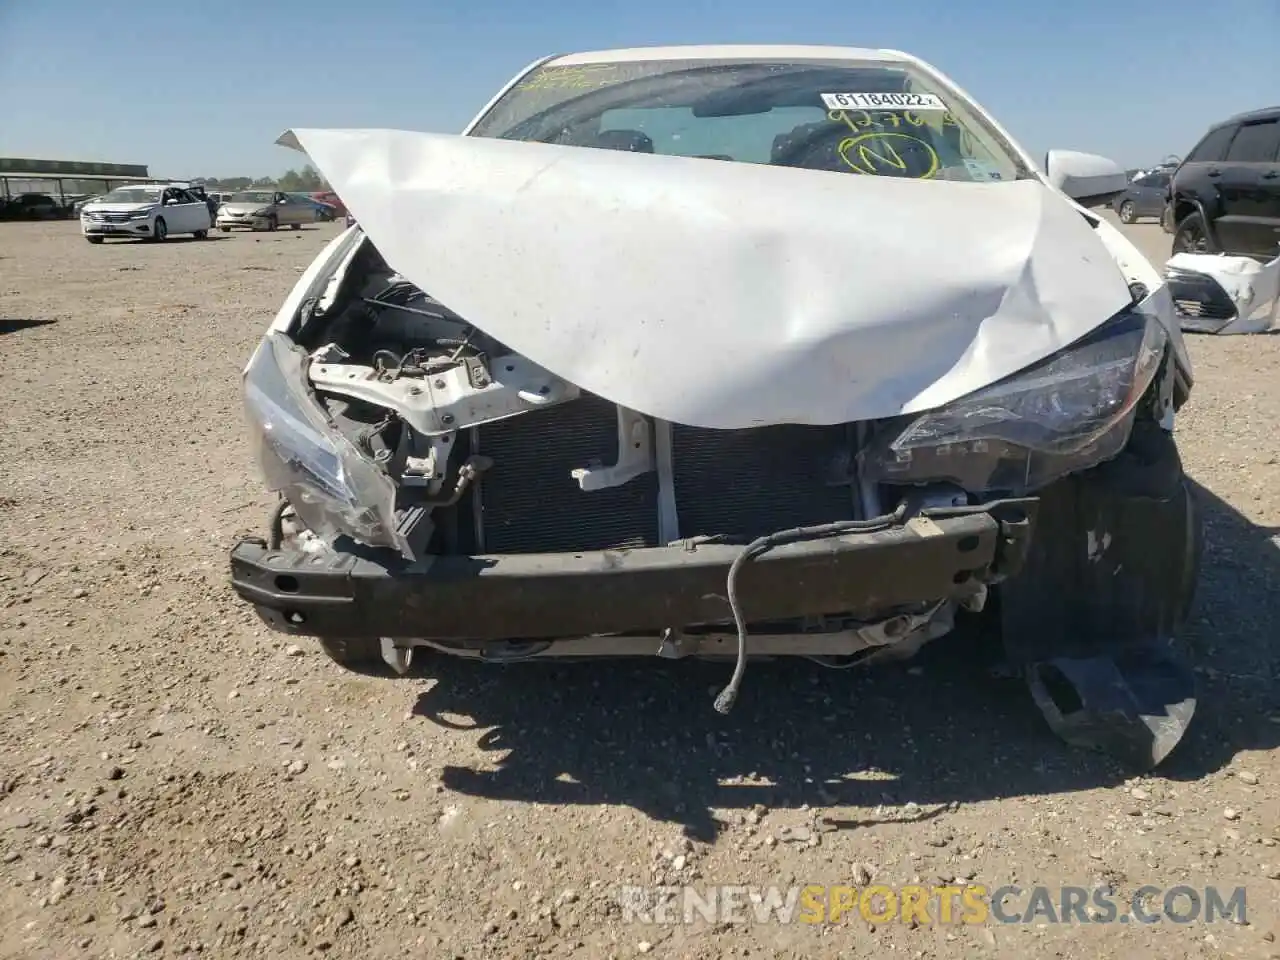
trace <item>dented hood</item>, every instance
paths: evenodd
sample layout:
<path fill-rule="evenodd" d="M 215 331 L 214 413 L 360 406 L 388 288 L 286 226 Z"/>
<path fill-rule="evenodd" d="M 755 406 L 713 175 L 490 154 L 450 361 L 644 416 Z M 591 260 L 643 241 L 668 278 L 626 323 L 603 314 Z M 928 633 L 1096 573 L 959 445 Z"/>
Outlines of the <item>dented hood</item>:
<path fill-rule="evenodd" d="M 559 376 L 625 407 L 666 420 L 716 429 L 783 423 L 823 424 L 870 419 L 936 407 L 1004 377 L 1072 343 L 1132 301 L 1122 273 L 1077 207 L 1039 180 L 985 183 L 919 181 L 478 138 L 385 130 L 301 130 L 288 132 L 279 142 L 304 149 L 393 268 L 482 330 Z"/>

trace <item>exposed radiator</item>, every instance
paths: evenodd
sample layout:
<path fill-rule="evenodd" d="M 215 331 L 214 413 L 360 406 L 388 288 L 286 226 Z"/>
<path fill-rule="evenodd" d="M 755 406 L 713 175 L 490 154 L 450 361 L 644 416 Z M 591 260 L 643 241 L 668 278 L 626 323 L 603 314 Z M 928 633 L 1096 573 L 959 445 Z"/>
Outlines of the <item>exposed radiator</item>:
<path fill-rule="evenodd" d="M 588 493 L 581 490 L 569 471 L 598 462 L 608 465 L 617 461 L 618 450 L 616 405 L 585 393 L 579 399 L 484 426 L 479 429 L 479 452 L 495 461 L 478 486 L 486 553 L 565 552 L 658 545 L 657 475 L 652 471 L 620 486 Z"/>
<path fill-rule="evenodd" d="M 681 537 L 716 534 L 752 538 L 781 529 L 855 518 L 856 489 L 847 482 L 853 453 L 851 427 L 786 425 L 727 431 L 672 425 L 672 453 L 675 495 Z M 843 485 L 831 485 L 843 478 Z"/>
<path fill-rule="evenodd" d="M 585 394 L 578 400 L 480 427 L 478 452 L 495 462 L 479 483 L 484 549 L 488 553 L 566 552 L 659 545 L 658 472 L 645 473 L 622 486 L 586 493 L 569 474 L 576 467 L 617 462 L 617 407 L 601 398 Z M 851 427 L 778 426 L 722 431 L 672 425 L 672 460 L 680 537 L 715 535 L 750 538 L 781 529 L 856 518 L 856 488 L 848 482 L 854 450 Z"/>

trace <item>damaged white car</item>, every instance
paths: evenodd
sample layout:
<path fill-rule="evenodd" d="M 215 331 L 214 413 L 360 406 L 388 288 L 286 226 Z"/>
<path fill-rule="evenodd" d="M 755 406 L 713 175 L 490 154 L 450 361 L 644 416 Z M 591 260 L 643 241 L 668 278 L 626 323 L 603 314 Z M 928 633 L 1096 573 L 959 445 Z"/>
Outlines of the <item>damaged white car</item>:
<path fill-rule="evenodd" d="M 316 636 L 333 659 L 355 669 L 406 668 L 421 648 L 505 663 L 534 657 L 636 655 L 729 657 L 736 667 L 715 708 L 730 710 L 751 657 L 796 655 L 830 667 L 906 655 L 970 617 L 999 636 L 1053 728 L 1069 742 L 1107 750 L 1145 768 L 1159 762 L 1180 739 L 1196 705 L 1192 672 L 1172 641 L 1187 612 L 1199 570 L 1201 525 L 1173 441 L 1174 416 L 1191 391 L 1191 370 L 1164 278 L 1117 231 L 1085 208 L 1126 188 L 1124 173 L 1096 156 L 1051 152 L 1043 171 L 976 102 L 933 67 L 897 51 L 785 46 L 655 48 L 551 57 L 520 72 L 458 137 L 386 130 L 292 130 L 281 141 L 304 149 L 359 222 L 329 245 L 300 279 L 245 371 L 245 403 L 269 486 L 283 495 L 268 540 L 244 539 L 230 556 L 234 589 L 280 632 Z"/>

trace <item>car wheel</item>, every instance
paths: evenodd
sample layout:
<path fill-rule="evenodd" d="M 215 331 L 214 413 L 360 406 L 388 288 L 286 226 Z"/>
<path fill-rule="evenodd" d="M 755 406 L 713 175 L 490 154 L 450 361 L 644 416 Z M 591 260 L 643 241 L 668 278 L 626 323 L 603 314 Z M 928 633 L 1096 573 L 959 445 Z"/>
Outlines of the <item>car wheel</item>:
<path fill-rule="evenodd" d="M 104 238 L 100 236 L 86 236 L 85 238 L 89 244 L 101 244 L 104 242 Z"/>
<path fill-rule="evenodd" d="M 319 638 L 318 642 L 325 655 L 336 664 L 350 671 L 369 676 L 380 676 L 391 675 L 391 671 L 382 657 L 380 640 L 373 638 Z"/>
<path fill-rule="evenodd" d="M 1119 218 L 1123 224 L 1132 224 L 1136 219 L 1135 207 L 1132 201 L 1126 201 L 1120 205 L 1119 214 Z"/>
<path fill-rule="evenodd" d="M 200 230 L 194 231 L 193 235 L 195 239 L 200 240 L 205 240 L 208 236 L 209 232 L 206 228 L 205 230 Z"/>
<path fill-rule="evenodd" d="M 1214 253 L 1206 224 L 1201 214 L 1197 212 L 1191 214 L 1182 220 L 1177 226 L 1172 243 L 1172 253 Z"/>
<path fill-rule="evenodd" d="M 164 219 L 161 217 L 156 219 L 153 230 L 153 240 L 156 242 L 163 242 L 167 239 L 168 233 L 167 225 Z"/>

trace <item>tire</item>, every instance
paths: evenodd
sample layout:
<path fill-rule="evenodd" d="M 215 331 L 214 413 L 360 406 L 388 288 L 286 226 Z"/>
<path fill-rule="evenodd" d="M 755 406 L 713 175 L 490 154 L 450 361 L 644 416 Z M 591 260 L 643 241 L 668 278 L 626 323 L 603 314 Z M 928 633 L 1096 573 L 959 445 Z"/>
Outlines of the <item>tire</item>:
<path fill-rule="evenodd" d="M 293 223 L 295 224 L 290 224 L 291 230 L 297 231 L 301 229 L 301 224 L 297 223 Z"/>
<path fill-rule="evenodd" d="M 100 236 L 86 236 L 85 238 L 88 243 L 97 245 L 104 243 L 104 237 Z"/>
<path fill-rule="evenodd" d="M 1124 201 L 1119 208 L 1119 218 L 1123 224 L 1133 224 L 1137 219 L 1135 206 L 1132 201 Z"/>
<path fill-rule="evenodd" d="M 155 222 L 152 238 L 154 242 L 164 242 L 168 236 L 168 231 L 167 224 L 163 217 L 158 217 Z"/>
<path fill-rule="evenodd" d="M 198 240 L 204 240 L 208 238 L 209 232 L 206 228 L 205 230 L 198 230 L 193 232 L 193 237 Z"/>
<path fill-rule="evenodd" d="M 318 642 L 323 652 L 331 661 L 347 670 L 367 676 L 387 676 L 393 673 L 382 658 L 380 641 L 372 638 L 319 638 Z"/>
<path fill-rule="evenodd" d="M 1172 242 L 1172 253 L 1217 253 L 1211 238 L 1203 217 L 1199 212 L 1191 214 L 1178 223 Z"/>

